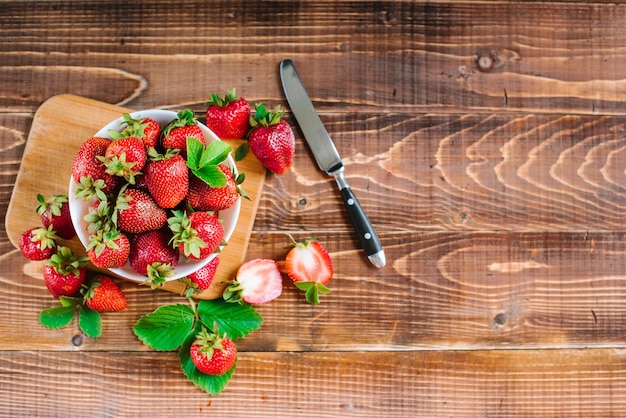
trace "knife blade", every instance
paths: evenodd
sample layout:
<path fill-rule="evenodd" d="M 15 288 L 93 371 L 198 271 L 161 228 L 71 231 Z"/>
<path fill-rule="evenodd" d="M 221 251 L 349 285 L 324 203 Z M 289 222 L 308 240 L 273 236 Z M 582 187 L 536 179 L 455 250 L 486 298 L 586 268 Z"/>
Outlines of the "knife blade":
<path fill-rule="evenodd" d="M 295 117 L 320 169 L 335 179 L 351 221 L 364 251 L 373 265 L 378 268 L 384 267 L 386 263 L 386 257 L 378 236 L 365 212 L 344 177 L 344 167 L 340 156 L 331 138 L 318 115 L 309 97 L 292 60 L 287 59 L 280 62 L 280 75 L 285 96 Z"/>

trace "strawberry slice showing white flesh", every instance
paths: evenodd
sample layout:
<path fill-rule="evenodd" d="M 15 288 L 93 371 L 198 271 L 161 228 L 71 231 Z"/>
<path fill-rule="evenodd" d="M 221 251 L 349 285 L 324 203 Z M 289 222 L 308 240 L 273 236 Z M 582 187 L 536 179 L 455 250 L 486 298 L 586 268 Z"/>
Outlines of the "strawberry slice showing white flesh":
<path fill-rule="evenodd" d="M 280 269 L 276 261 L 268 259 L 253 259 L 242 264 L 238 269 L 235 280 L 224 291 L 223 297 L 226 301 L 239 303 L 244 302 L 252 304 L 261 304 L 269 302 L 279 297 L 282 292 L 282 277 Z"/>

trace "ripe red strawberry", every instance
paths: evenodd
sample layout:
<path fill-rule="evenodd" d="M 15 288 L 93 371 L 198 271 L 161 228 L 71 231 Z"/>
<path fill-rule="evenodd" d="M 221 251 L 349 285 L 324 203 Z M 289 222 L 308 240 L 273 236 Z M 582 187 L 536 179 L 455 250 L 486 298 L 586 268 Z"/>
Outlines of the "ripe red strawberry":
<path fill-rule="evenodd" d="M 163 149 L 178 149 L 180 153 L 183 157 L 186 157 L 187 151 L 187 138 L 191 137 L 195 138 L 203 144 L 206 145 L 206 141 L 193 111 L 188 109 L 178 112 L 178 118 L 170 122 L 163 131 L 164 136 L 162 143 Z"/>
<path fill-rule="evenodd" d="M 241 303 L 242 301 L 252 304 L 263 304 L 275 299 L 281 295 L 283 286 L 281 271 L 276 261 L 269 259 L 253 259 L 242 264 L 238 269 L 235 280 L 226 288 L 223 294 L 223 298 L 227 301 Z"/>
<path fill-rule="evenodd" d="M 106 167 L 106 172 L 115 176 L 122 177 L 129 183 L 134 184 L 136 175 L 140 173 L 146 162 L 146 150 L 142 140 L 133 136 L 128 137 L 122 137 L 111 142 L 108 146 L 104 157 L 99 158 Z"/>
<path fill-rule="evenodd" d="M 149 152 L 149 159 L 144 170 L 145 182 L 152 196 L 159 206 L 163 208 L 173 208 L 183 201 L 187 194 L 189 181 L 186 161 L 179 155 L 177 150 L 169 150 L 164 154 L 160 154 L 152 147 Z"/>
<path fill-rule="evenodd" d="M 130 243 L 128 237 L 117 229 L 106 232 L 100 231 L 89 237 L 89 243 L 87 246 L 87 254 L 92 263 L 97 267 L 106 268 L 118 268 L 123 266 L 126 262 L 129 256 L 130 250 Z"/>
<path fill-rule="evenodd" d="M 225 97 L 221 97 L 217 94 L 212 94 L 210 101 L 206 103 L 208 106 L 206 113 L 206 124 L 220 139 L 243 139 L 247 134 L 250 128 L 250 120 L 251 110 L 248 102 L 243 98 L 236 97 L 236 89 L 233 88 L 226 93 Z"/>
<path fill-rule="evenodd" d="M 326 249 L 317 241 L 313 239 L 309 239 L 302 242 L 297 242 L 290 236 L 293 243 L 293 247 L 286 256 L 285 265 L 286 272 L 299 289 L 306 291 L 306 300 L 313 304 L 319 304 L 319 293 L 329 293 L 330 291 L 325 285 L 333 277 L 333 269 L 331 259 Z"/>
<path fill-rule="evenodd" d="M 210 332 L 203 328 L 198 334 L 196 340 L 190 345 L 190 358 L 200 372 L 211 375 L 223 375 L 234 367 L 237 355 L 237 350 L 233 341 L 226 336 L 219 336 Z"/>
<path fill-rule="evenodd" d="M 214 257 L 212 260 L 195 272 L 190 274 L 186 278 L 181 279 L 187 288 L 186 296 L 189 297 L 195 292 L 201 292 L 209 288 L 215 275 L 220 262 L 219 257 Z"/>
<path fill-rule="evenodd" d="M 83 257 L 79 258 L 68 247 L 58 246 L 56 253 L 52 255 L 46 266 L 44 266 L 43 273 L 45 283 L 52 296 L 57 299 L 61 296 L 70 296 L 78 292 L 84 282 L 86 275 L 86 269 L 85 265 L 87 259 Z"/>
<path fill-rule="evenodd" d="M 85 293 L 84 298 L 85 305 L 91 309 L 98 312 L 113 312 L 120 311 L 126 308 L 127 304 L 127 300 L 119 285 L 111 278 L 104 275 L 97 275 Z"/>
<path fill-rule="evenodd" d="M 119 178 L 110 174 L 106 173 L 106 168 L 100 159 L 104 157 L 106 150 L 111 142 L 111 139 L 100 137 L 91 137 L 83 143 L 74 157 L 72 165 L 72 176 L 75 182 L 78 183 L 77 197 L 88 199 L 98 194 L 101 199 L 104 199 L 106 194 L 111 193 L 118 184 Z"/>
<path fill-rule="evenodd" d="M 179 251 L 188 258 L 194 260 L 198 260 L 203 259 L 216 252 L 221 244 L 224 237 L 224 230 L 222 224 L 215 215 L 208 212 L 194 212 L 188 215 L 184 212 L 180 211 L 173 211 L 173 216 L 168 219 L 169 227 L 173 234 L 172 244 L 178 247 Z"/>
<path fill-rule="evenodd" d="M 124 188 L 118 195 L 116 203 L 117 215 L 117 225 L 123 231 L 136 234 L 150 230 L 155 230 L 164 226 L 167 221 L 167 215 L 165 210 L 158 205 L 147 191 L 133 188 Z"/>
<path fill-rule="evenodd" d="M 178 250 L 169 245 L 170 235 L 161 230 L 152 230 L 136 235 L 132 240 L 129 258 L 129 264 L 134 271 L 147 277 L 149 282 L 155 287 L 163 283 L 169 277 L 173 274 L 173 268 L 178 264 L 179 256 Z"/>
<path fill-rule="evenodd" d="M 130 114 L 126 113 L 122 116 L 124 128 L 120 131 L 109 131 L 109 135 L 114 139 L 133 136 L 142 140 L 146 149 L 157 146 L 162 133 L 162 129 L 159 123 L 155 120 L 151 118 L 133 118 Z"/>
<path fill-rule="evenodd" d="M 205 211 L 216 211 L 228 209 L 236 203 L 240 195 L 247 197 L 247 195 L 240 186 L 245 177 L 241 175 L 235 178 L 233 171 L 226 164 L 217 165 L 226 177 L 226 185 L 222 187 L 212 187 L 201 179 L 194 175 L 190 176 L 189 181 L 189 188 L 187 197 L 187 201 L 194 210 Z"/>
<path fill-rule="evenodd" d="M 56 240 L 58 237 L 52 227 L 52 224 L 48 228 L 40 227 L 34 227 L 26 231 L 20 236 L 19 247 L 22 254 L 27 259 L 35 261 L 49 259 L 54 253 L 56 249 Z"/>
<path fill-rule="evenodd" d="M 36 195 L 39 203 L 36 209 L 40 217 L 43 224 L 47 229 L 51 225 L 59 237 L 65 239 L 72 239 L 76 234 L 71 218 L 69 208 L 68 197 L 64 195 L 54 195 L 47 199 L 45 199 L 41 194 Z"/>
<path fill-rule="evenodd" d="M 289 124 L 281 118 L 284 112 L 280 110 L 280 106 L 277 106 L 274 111 L 268 112 L 264 105 L 257 103 L 255 118 L 251 119 L 251 123 L 252 129 L 249 134 L 248 139 L 248 144 L 250 149 L 260 162 L 268 169 L 277 174 L 283 174 L 291 165 L 295 148 L 295 139 L 294 134 Z"/>

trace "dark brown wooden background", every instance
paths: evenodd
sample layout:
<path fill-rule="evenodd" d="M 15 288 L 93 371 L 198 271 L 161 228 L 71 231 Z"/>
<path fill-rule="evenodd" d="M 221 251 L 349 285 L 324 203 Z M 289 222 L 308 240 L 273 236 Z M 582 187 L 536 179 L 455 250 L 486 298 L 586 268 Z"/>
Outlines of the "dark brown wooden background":
<path fill-rule="evenodd" d="M 0 1 L 0 213 L 5 214 L 35 110 L 48 98 L 66 92 L 136 109 L 189 107 L 202 114 L 209 94 L 235 87 L 248 101 L 287 107 L 280 85 L 277 64 L 286 57 L 295 61 L 317 108 L 345 161 L 347 177 L 381 236 L 390 263 L 384 270 L 373 270 L 360 252 L 333 181 L 318 171 L 296 127 L 297 149 L 293 168 L 282 177 L 268 174 L 247 257 L 283 258 L 286 231 L 302 239 L 314 234 L 331 251 L 336 272 L 331 292 L 318 307 L 308 306 L 292 287 L 278 301 L 259 307 L 266 324 L 241 342 L 238 370 L 224 394 L 214 398 L 195 388 L 181 373 L 175 353 L 157 353 L 144 347 L 130 330 L 135 321 L 158 306 L 181 301 L 178 295 L 123 283 L 130 304 L 124 313 L 105 316 L 103 337 L 95 341 L 82 335 L 76 326 L 52 332 L 38 325 L 37 314 L 52 303 L 36 265 L 25 261 L 0 228 L 0 416 L 77 416 L 372 417 L 601 417 L 626 415 L 626 218 L 626 138 L 626 5 L 604 2 L 562 2 L 244 1 Z"/>

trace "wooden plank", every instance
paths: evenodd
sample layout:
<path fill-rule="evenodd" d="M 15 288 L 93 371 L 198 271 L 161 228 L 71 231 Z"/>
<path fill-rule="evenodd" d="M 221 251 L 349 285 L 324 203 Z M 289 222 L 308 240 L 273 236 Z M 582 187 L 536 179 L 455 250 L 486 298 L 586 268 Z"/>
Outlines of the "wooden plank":
<path fill-rule="evenodd" d="M 72 95 L 61 95 L 49 99 L 40 107 L 35 115 L 6 215 L 5 226 L 10 241 L 17 247 L 20 235 L 28 229 L 41 223 L 35 211 L 37 193 L 47 196 L 54 194 L 67 194 L 71 175 L 71 167 L 74 156 L 84 141 L 98 131 L 101 127 L 131 110 Z M 250 199 L 242 201 L 241 208 L 236 228 L 228 243 L 220 254 L 220 264 L 212 285 L 197 297 L 208 299 L 219 297 L 226 281 L 230 280 L 243 261 L 246 253 L 250 232 L 252 228 L 265 175 L 265 169 L 251 153 L 245 159 L 236 163 L 240 172 L 246 173 L 245 187 Z M 85 248 L 76 238 L 62 244 L 70 246 L 78 255 L 86 255 Z M 185 286 L 177 280 L 166 284 L 161 288 L 176 292 L 182 292 Z M 233 148 L 239 147 L 241 141 L 230 141 Z M 91 265 L 92 269 L 114 274 L 105 269 L 97 269 Z"/>
<path fill-rule="evenodd" d="M 626 244 L 621 233 L 513 233 L 505 232 L 483 233 L 382 233 L 381 237 L 389 259 L 389 265 L 383 270 L 373 270 L 356 247 L 352 233 L 318 234 L 332 255 L 336 277 L 329 283 L 332 293 L 323 296 L 320 306 L 308 306 L 300 292 L 286 279 L 284 292 L 277 301 L 256 307 L 264 318 L 264 326 L 241 343 L 246 350 L 265 351 L 345 351 L 461 348 L 471 350 L 506 348 L 550 348 L 623 347 L 626 289 Z M 122 283 L 129 302 L 126 311 L 103 315 L 103 337 L 96 340 L 83 337 L 75 323 L 61 330 L 46 330 L 38 322 L 39 311 L 57 304 L 47 292 L 41 276 L 41 264 L 27 263 L 15 249 L 2 258 L 0 304 L 8 308 L 0 310 L 0 349 L 15 350 L 33 346 L 48 350 L 79 348 L 83 350 L 146 350 L 130 330 L 138 318 L 165 304 L 187 303 L 185 299 L 175 294 L 150 290 L 132 283 Z M 247 258 L 284 259 L 288 238 L 280 232 L 253 234 Z M 310 234 L 292 231 L 297 239 L 304 239 Z M 16 327 L 21 330 L 19 340 L 14 337 Z"/>
<path fill-rule="evenodd" d="M 46 415 L 71 417 L 98 416 L 144 416 L 147 411 L 153 416 L 192 416 L 209 413 L 213 416 L 280 417 L 413 417 L 540 416 L 545 417 L 578 416 L 592 417 L 623 416 L 626 412 L 626 354 L 625 350 L 599 349 L 554 351 L 512 350 L 479 352 L 453 351 L 365 352 L 350 356 L 343 352 L 317 353 L 240 353 L 235 375 L 224 392 L 219 397 L 212 397 L 194 387 L 182 374 L 175 353 L 67 352 L 60 356 L 49 352 L 5 352 L 0 355 L 0 386 L 4 402 L 0 403 L 0 414 L 13 417 Z"/>
<path fill-rule="evenodd" d="M 599 114 L 623 114 L 626 108 L 622 93 L 626 84 L 623 22 L 626 17 L 626 4 L 573 2 L 564 7 L 560 2 L 482 2 L 478 8 L 473 2 L 455 2 L 285 1 L 234 6 L 232 2 L 216 1 L 208 9 L 203 2 L 188 2 L 188 8 L 171 8 L 166 1 L 118 2 L 33 2 L 3 1 L 3 14 L 0 18 L 0 38 L 13 40 L 0 45 L 3 77 L 0 81 L 1 106 L 33 111 L 47 98 L 65 92 L 137 108 L 201 106 L 211 92 L 236 87 L 251 101 L 284 102 L 276 76 L 278 62 L 289 55 L 306 73 L 314 103 L 325 111 L 350 110 L 378 113 L 381 109 L 413 113 L 432 111 L 515 111 Z M 279 39 L 268 29 L 268 22 L 284 22 Z M 479 57 L 494 62 L 494 67 L 485 71 L 477 65 Z M 29 35 L 28 28 L 36 28 L 36 35 Z"/>

